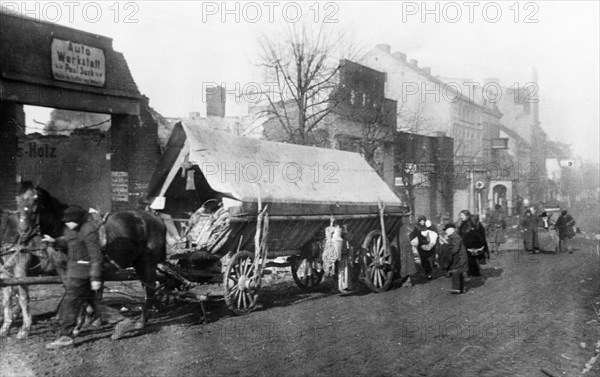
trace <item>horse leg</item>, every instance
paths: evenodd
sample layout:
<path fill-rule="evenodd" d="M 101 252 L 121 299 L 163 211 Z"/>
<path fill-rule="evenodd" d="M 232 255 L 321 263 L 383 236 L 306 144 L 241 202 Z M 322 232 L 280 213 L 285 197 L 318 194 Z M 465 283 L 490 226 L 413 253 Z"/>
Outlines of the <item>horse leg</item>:
<path fill-rule="evenodd" d="M 29 310 L 29 291 L 27 286 L 18 286 L 19 298 L 19 303 L 22 310 L 23 325 L 17 335 L 17 339 L 26 339 L 28 336 L 31 328 L 32 322 L 32 316 Z"/>
<path fill-rule="evenodd" d="M 136 264 L 136 271 L 141 280 L 142 285 L 145 289 L 145 301 L 142 310 L 141 316 L 135 326 L 136 329 L 140 329 L 144 328 L 148 318 L 148 311 L 154 304 L 154 299 L 156 280 L 156 264 L 146 260 Z"/>
<path fill-rule="evenodd" d="M 13 287 L 9 286 L 2 289 L 3 295 L 2 301 L 3 307 L 3 323 L 0 329 L 0 337 L 3 337 L 7 335 L 13 320 L 12 313 L 12 300 L 11 300 L 13 293 Z"/>

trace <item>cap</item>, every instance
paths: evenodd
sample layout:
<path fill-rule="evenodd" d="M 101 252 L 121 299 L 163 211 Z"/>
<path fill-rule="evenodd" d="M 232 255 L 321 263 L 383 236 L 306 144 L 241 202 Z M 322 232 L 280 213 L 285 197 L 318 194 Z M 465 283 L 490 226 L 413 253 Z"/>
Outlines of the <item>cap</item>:
<path fill-rule="evenodd" d="M 75 206 L 70 206 L 64 211 L 62 219 L 62 222 L 74 222 L 80 224 L 83 220 L 87 214 L 86 210 L 79 206 L 73 205 Z"/>
<path fill-rule="evenodd" d="M 450 228 L 456 228 L 456 225 L 453 223 L 448 223 L 445 225 L 443 230 L 446 230 Z"/>

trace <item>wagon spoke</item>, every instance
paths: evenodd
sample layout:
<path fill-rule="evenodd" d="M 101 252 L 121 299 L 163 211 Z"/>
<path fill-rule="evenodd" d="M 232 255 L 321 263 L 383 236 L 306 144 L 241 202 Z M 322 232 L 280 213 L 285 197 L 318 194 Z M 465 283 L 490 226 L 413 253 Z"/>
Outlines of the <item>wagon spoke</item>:
<path fill-rule="evenodd" d="M 236 285 L 235 287 L 232 287 L 232 289 L 229 293 L 229 297 L 233 297 L 231 298 L 235 299 L 239 293 L 239 290 Z"/>
<path fill-rule="evenodd" d="M 374 292 L 382 292 L 388 289 L 393 279 L 392 258 L 388 248 L 388 243 L 385 235 L 378 230 L 374 230 L 369 233 L 365 240 L 365 244 L 369 246 L 364 258 L 362 258 L 363 268 L 365 272 L 364 280 L 367 286 Z"/>
<path fill-rule="evenodd" d="M 245 314 L 252 310 L 256 304 L 257 292 L 260 282 L 256 283 L 257 275 L 254 267 L 252 255 L 247 251 L 240 251 L 235 253 L 226 270 L 224 278 L 225 297 L 225 301 L 229 309 L 234 313 L 240 315 Z"/>

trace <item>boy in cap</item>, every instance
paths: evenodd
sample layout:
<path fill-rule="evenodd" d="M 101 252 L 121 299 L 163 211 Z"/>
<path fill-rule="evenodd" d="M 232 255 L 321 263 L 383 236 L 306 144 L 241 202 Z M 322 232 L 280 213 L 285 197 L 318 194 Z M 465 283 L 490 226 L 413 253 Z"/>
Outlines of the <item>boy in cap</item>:
<path fill-rule="evenodd" d="M 448 255 L 450 262 L 449 271 L 452 277 L 452 288 L 449 292 L 459 294 L 464 293 L 466 290 L 464 286 L 464 277 L 463 273 L 467 271 L 467 251 L 460 236 L 456 231 L 455 224 L 451 223 L 447 223 L 444 227 L 444 229 L 446 236 L 443 242 L 444 254 Z"/>
<path fill-rule="evenodd" d="M 64 236 L 54 239 L 46 234 L 41 241 L 48 242 L 55 242 L 60 246 L 66 247 L 68 251 L 66 295 L 60 309 L 60 338 L 46 345 L 46 349 L 57 349 L 72 346 L 74 342 L 73 333 L 80 310 L 85 303 L 93 302 L 95 308 L 103 314 L 109 322 L 117 322 L 112 338 L 117 339 L 121 337 L 123 333 L 134 328 L 133 322 L 122 315 L 117 310 L 101 304 L 95 300 L 98 291 L 102 288 L 102 256 L 98 228 L 90 219 L 88 212 L 79 206 L 71 206 L 65 210 L 62 220 L 66 227 Z"/>

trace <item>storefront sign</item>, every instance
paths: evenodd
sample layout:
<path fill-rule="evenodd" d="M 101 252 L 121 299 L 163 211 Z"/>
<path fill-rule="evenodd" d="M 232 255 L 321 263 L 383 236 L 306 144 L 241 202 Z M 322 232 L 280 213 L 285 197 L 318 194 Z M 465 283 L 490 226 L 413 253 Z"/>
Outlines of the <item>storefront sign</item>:
<path fill-rule="evenodd" d="M 507 138 L 496 138 L 492 139 L 492 149 L 507 149 L 509 148 L 508 143 L 509 139 Z"/>
<path fill-rule="evenodd" d="M 104 50 L 69 41 L 57 39 L 53 39 L 51 47 L 51 61 L 53 77 L 57 80 L 65 81 L 94 86 L 104 86 L 106 75 L 106 68 Z"/>
<path fill-rule="evenodd" d="M 112 171 L 111 174 L 111 197 L 113 202 L 129 202 L 129 188 L 128 173 L 126 172 Z"/>

